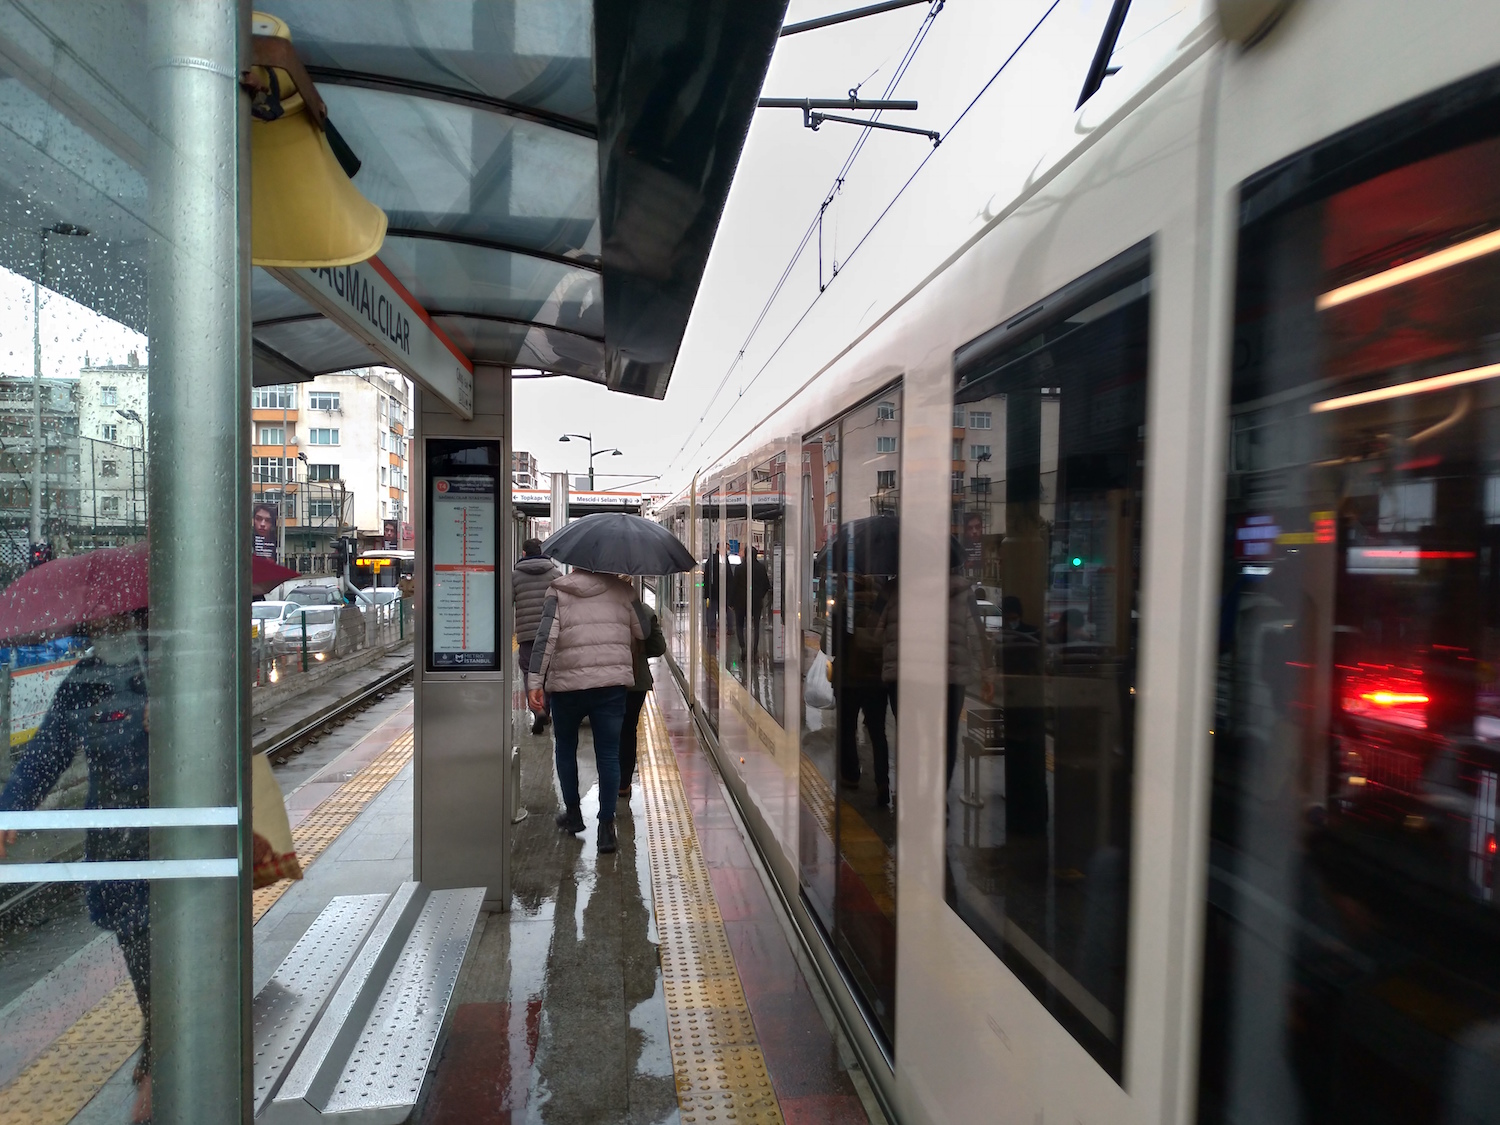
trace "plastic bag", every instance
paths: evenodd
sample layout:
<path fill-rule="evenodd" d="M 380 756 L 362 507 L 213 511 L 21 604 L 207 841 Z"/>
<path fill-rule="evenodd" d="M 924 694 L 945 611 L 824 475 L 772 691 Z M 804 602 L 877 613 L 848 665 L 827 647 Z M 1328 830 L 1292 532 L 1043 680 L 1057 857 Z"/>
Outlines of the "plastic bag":
<path fill-rule="evenodd" d="M 819 651 L 814 656 L 804 681 L 804 701 L 808 706 L 821 709 L 834 707 L 835 699 L 831 684 L 831 662 L 826 654 Z"/>
<path fill-rule="evenodd" d="M 251 805 L 253 841 L 253 886 L 258 889 L 285 878 L 300 879 L 303 874 L 298 861 L 283 797 L 272 773 L 269 762 L 263 754 L 254 754 L 252 762 L 252 782 Z"/>

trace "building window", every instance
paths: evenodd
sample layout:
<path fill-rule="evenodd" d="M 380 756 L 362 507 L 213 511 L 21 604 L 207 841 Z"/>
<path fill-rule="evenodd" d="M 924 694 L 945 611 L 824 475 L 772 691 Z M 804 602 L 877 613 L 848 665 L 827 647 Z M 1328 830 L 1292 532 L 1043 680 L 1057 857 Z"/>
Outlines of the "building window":
<path fill-rule="evenodd" d="M 877 473 L 877 480 L 876 485 L 878 490 L 883 491 L 888 491 L 896 488 L 896 474 L 895 470 L 879 470 Z"/>
<path fill-rule="evenodd" d="M 119 516 L 120 500 L 119 496 L 108 495 L 99 498 L 99 507 L 101 515 L 114 516 Z"/>
<path fill-rule="evenodd" d="M 895 436 L 877 436 L 876 453 L 892 453 L 896 452 L 896 444 L 897 440 Z"/>
<path fill-rule="evenodd" d="M 321 411 L 334 411 L 340 409 L 340 396 L 339 392 L 310 391 L 308 406 L 310 410 Z"/>
<path fill-rule="evenodd" d="M 285 445 L 285 428 L 278 426 L 259 426 L 257 445 Z"/>
<path fill-rule="evenodd" d="M 991 446 L 987 444 L 971 444 L 969 448 L 969 455 L 971 460 L 989 460 L 991 456 Z"/>
<path fill-rule="evenodd" d="M 284 468 L 289 469 L 293 463 L 290 459 L 255 457 L 252 461 L 252 483 L 278 483 L 282 481 Z"/>
<path fill-rule="evenodd" d="M 953 416 L 953 427 L 963 429 L 966 424 L 966 408 L 960 405 L 954 407 Z"/>
<path fill-rule="evenodd" d="M 964 459 L 963 454 L 963 442 L 959 439 L 954 439 L 952 443 L 951 452 L 951 458 L 955 461 L 960 461 Z"/>
<path fill-rule="evenodd" d="M 117 478 L 119 475 L 119 464 L 117 460 L 113 459 L 105 459 L 100 462 L 100 476 L 104 478 Z"/>
<path fill-rule="evenodd" d="M 115 424 L 101 424 L 100 429 L 100 435 L 103 440 L 109 442 L 116 442 L 118 439 L 118 426 Z"/>
<path fill-rule="evenodd" d="M 895 417 L 895 404 L 890 401 L 882 401 L 877 404 L 876 417 L 880 421 L 893 420 Z"/>
<path fill-rule="evenodd" d="M 252 405 L 254 409 L 296 409 L 296 385 L 278 386 L 255 388 L 252 395 Z"/>
<path fill-rule="evenodd" d="M 117 386 L 107 385 L 101 387 L 101 405 L 107 407 L 113 407 L 117 405 L 118 401 L 117 390 Z"/>
<path fill-rule="evenodd" d="M 963 471 L 954 471 L 951 475 L 951 491 L 955 494 L 962 494 L 965 490 L 965 477 Z"/>
<path fill-rule="evenodd" d="M 387 466 L 380 466 L 379 473 L 380 483 L 384 485 L 388 484 L 389 473 Z"/>
<path fill-rule="evenodd" d="M 339 428 L 311 428 L 308 439 L 310 445 L 339 445 Z"/>
<path fill-rule="evenodd" d="M 983 477 L 977 476 L 971 479 L 970 484 L 971 490 L 976 494 L 986 494 L 990 493 L 991 478 L 986 476 Z"/>
<path fill-rule="evenodd" d="M 971 411 L 968 416 L 968 427 L 973 429 L 988 430 L 992 428 L 992 411 Z"/>
<path fill-rule="evenodd" d="M 331 499 L 308 499 L 307 504 L 307 518 L 311 520 L 316 519 L 321 520 L 332 519 L 335 515 L 335 501 Z"/>
<path fill-rule="evenodd" d="M 340 466 L 336 464 L 311 464 L 307 465 L 307 480 L 314 482 L 330 482 L 340 479 Z"/>

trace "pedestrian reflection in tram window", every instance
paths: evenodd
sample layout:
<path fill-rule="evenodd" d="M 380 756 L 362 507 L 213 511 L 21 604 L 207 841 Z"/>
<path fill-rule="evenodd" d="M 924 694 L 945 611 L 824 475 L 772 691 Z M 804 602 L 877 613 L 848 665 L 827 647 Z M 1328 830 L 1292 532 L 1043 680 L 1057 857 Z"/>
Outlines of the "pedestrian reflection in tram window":
<path fill-rule="evenodd" d="M 899 776 L 895 712 L 896 652 L 889 639 L 899 575 L 901 390 L 896 386 L 803 441 L 803 589 L 808 612 L 803 627 L 804 711 L 799 812 L 799 859 L 802 890 L 883 1035 L 894 1041 L 896 938 L 896 780 Z"/>
<path fill-rule="evenodd" d="M 950 580 L 945 893 L 947 902 L 1112 1076 L 1120 1078 L 1124 1046 L 1137 629 L 1145 438 L 1146 362 L 1150 293 L 1149 248 L 1142 246 L 1092 273 L 959 352 L 955 398 L 954 476 L 950 527 L 954 556 Z"/>

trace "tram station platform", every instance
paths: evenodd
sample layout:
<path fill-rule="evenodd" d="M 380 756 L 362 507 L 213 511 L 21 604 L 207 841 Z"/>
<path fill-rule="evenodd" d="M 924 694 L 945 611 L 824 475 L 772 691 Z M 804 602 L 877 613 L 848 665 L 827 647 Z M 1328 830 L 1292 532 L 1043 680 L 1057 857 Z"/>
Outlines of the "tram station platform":
<path fill-rule="evenodd" d="M 884 1120 L 831 1011 L 806 970 L 669 672 L 664 667 L 642 720 L 640 763 L 630 802 L 619 806 L 619 851 L 603 857 L 596 852 L 597 781 L 587 726 L 582 733 L 579 759 L 587 832 L 576 837 L 558 830 L 551 736 L 520 735 L 525 819 L 515 826 L 512 909 L 481 915 L 449 1007 L 447 1026 L 411 1121 L 439 1125 L 499 1122 L 597 1123 L 716 1122 L 850 1125 Z M 305 878 L 255 892 L 254 988 L 259 990 L 335 896 L 395 892 L 412 874 L 412 704 L 406 693 L 370 719 L 335 757 L 283 787 Z M 112 942 L 103 934 L 77 973 L 51 981 L 63 1019 L 0 1053 L 0 1122 L 127 1121 L 141 1021 Z"/>

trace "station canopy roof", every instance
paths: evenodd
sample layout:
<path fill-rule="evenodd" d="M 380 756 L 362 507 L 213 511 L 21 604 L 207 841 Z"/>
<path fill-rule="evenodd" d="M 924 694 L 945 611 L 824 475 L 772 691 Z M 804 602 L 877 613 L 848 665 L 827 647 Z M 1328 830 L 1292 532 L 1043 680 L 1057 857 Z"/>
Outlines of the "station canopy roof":
<path fill-rule="evenodd" d="M 507 366 L 575 376 L 638 395 L 664 395 L 785 7 L 726 0 L 262 0 L 256 6 L 283 19 L 341 134 L 363 163 L 353 183 L 389 216 L 389 229 L 379 259 L 477 367 Z M 251 304 L 258 360 L 284 359 L 295 370 L 314 374 L 377 362 L 368 348 L 257 268 Z M 257 382 L 283 381 L 269 362 Z"/>
<path fill-rule="evenodd" d="M 634 395 L 664 395 L 785 9 L 785 0 L 258 0 L 255 7 L 284 19 L 339 131 L 362 162 L 354 186 L 389 215 L 381 260 L 482 374 L 486 367 L 530 368 L 592 380 Z M 139 38 L 132 5 L 84 6 L 41 0 L 29 17 L 0 17 L 0 97 L 8 124 L 0 133 L 0 265 L 145 332 L 147 91 L 129 51 L 100 50 L 86 62 L 56 50 L 57 42 L 130 43 Z M 252 294 L 255 382 L 262 386 L 377 363 L 374 353 L 265 271 L 256 269 Z M 53 222 L 89 227 L 89 239 L 38 237 Z"/>

